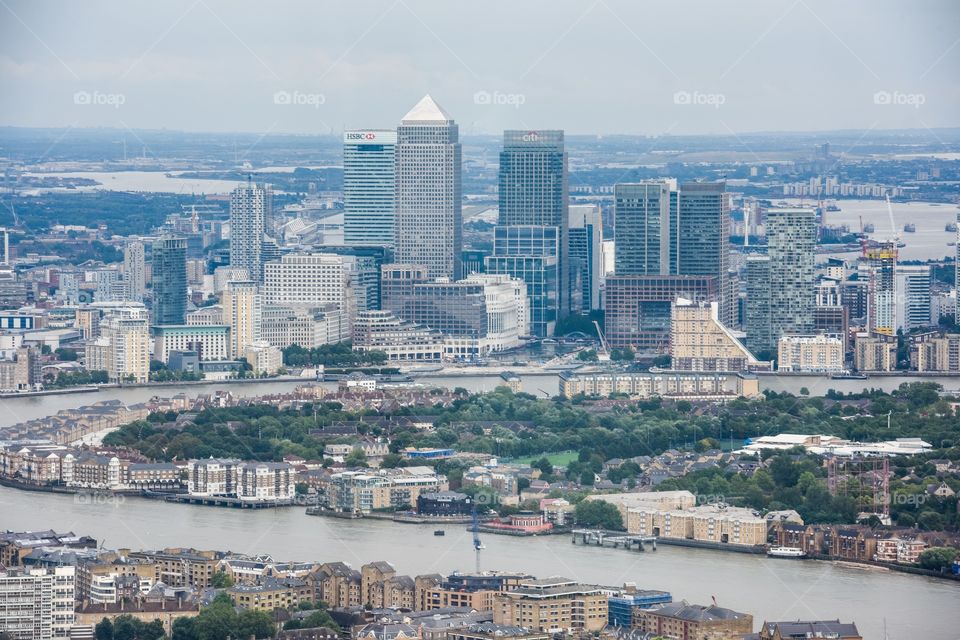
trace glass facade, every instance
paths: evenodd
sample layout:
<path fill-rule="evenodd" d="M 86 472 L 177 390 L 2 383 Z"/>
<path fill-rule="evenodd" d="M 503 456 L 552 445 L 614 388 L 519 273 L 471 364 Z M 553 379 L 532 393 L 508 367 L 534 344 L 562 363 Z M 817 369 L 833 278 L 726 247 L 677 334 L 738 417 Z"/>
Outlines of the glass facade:
<path fill-rule="evenodd" d="M 349 130 L 344 133 L 344 243 L 349 246 L 366 245 L 393 246 L 395 239 L 394 217 L 395 205 L 395 148 L 397 137 L 396 130 Z"/>
<path fill-rule="evenodd" d="M 155 242 L 153 246 L 152 271 L 153 323 L 157 325 L 182 325 L 185 321 L 187 294 L 186 261 L 187 243 L 186 238 L 166 236 Z"/>

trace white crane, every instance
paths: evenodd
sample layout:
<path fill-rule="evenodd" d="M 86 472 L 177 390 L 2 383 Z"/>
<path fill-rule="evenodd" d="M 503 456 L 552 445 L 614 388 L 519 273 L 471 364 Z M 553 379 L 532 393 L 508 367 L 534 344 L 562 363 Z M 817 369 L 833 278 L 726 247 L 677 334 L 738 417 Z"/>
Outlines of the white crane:
<path fill-rule="evenodd" d="M 598 352 L 598 359 L 601 361 L 610 361 L 610 352 L 606 340 L 597 320 L 593 321 L 600 343 L 600 348 Z"/>

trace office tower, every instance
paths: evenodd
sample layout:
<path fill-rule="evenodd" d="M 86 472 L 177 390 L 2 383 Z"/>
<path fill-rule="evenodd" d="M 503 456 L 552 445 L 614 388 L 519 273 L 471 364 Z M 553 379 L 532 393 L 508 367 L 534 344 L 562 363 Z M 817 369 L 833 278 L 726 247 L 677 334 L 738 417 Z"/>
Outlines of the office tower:
<path fill-rule="evenodd" d="M 955 273 L 954 290 L 956 293 L 954 312 L 954 318 L 955 324 L 960 318 L 960 294 L 960 213 L 957 213 L 957 230 L 955 240 Z"/>
<path fill-rule="evenodd" d="M 405 306 L 412 296 L 415 285 L 425 283 L 429 280 L 426 267 L 419 265 L 414 265 L 391 263 L 381 266 L 381 309 L 391 311 L 399 317 L 404 319 Z"/>
<path fill-rule="evenodd" d="M 397 132 L 392 130 L 347 130 L 344 134 L 344 171 L 343 182 L 344 204 L 344 243 L 349 246 L 372 245 L 392 247 L 395 241 L 394 217 L 395 213 L 395 147 L 397 140 Z"/>
<path fill-rule="evenodd" d="M 906 333 L 913 329 L 931 326 L 931 268 L 927 265 L 897 265 L 895 272 L 896 283 L 895 288 L 898 294 L 898 302 L 896 310 L 896 328 Z"/>
<path fill-rule="evenodd" d="M 231 193 L 230 210 L 230 263 L 232 267 L 246 269 L 256 283 L 262 282 L 262 247 L 267 219 L 272 217 L 272 191 L 268 185 L 255 184 L 249 181 L 244 185 L 238 187 Z"/>
<path fill-rule="evenodd" d="M 486 259 L 486 270 L 488 274 L 505 274 L 524 281 L 527 286 L 530 314 L 530 332 L 532 336 L 545 337 L 552 335 L 555 327 L 559 305 L 559 289 L 561 280 L 559 260 L 560 250 L 560 228 L 553 226 L 497 226 L 494 230 L 494 243 L 493 254 Z"/>
<path fill-rule="evenodd" d="M 232 281 L 228 282 L 221 296 L 222 313 L 223 323 L 230 327 L 230 358 L 235 359 L 243 358 L 247 346 L 259 340 L 261 302 L 256 283 L 251 280 L 245 281 Z"/>
<path fill-rule="evenodd" d="M 263 298 L 265 303 L 277 305 L 286 304 L 295 304 L 315 306 L 332 304 L 349 312 L 353 306 L 351 285 L 352 269 L 351 257 L 320 253 L 285 254 L 279 261 L 269 262 L 264 265 L 264 275 Z"/>
<path fill-rule="evenodd" d="M 569 227 L 567 156 L 564 149 L 564 133 L 560 130 L 505 130 L 503 137 L 503 149 L 500 154 L 499 179 L 499 211 L 498 224 L 502 226 L 553 226 L 559 229 L 559 245 L 558 263 L 561 269 L 557 303 L 559 316 L 565 315 L 571 308 L 570 272 L 568 231 Z"/>
<path fill-rule="evenodd" d="M 131 241 L 124 249 L 124 258 L 123 269 L 128 289 L 128 299 L 141 302 L 146 291 L 146 265 L 145 244 L 140 241 Z"/>
<path fill-rule="evenodd" d="M 462 253 L 462 274 L 465 276 L 475 273 L 485 273 L 485 260 L 489 253 L 483 250 L 477 250 L 473 249 L 469 250 L 465 249 Z"/>
<path fill-rule="evenodd" d="M 707 183 L 694 182 L 681 184 L 676 194 L 671 196 L 676 208 L 671 211 L 671 254 L 677 268 L 670 273 L 687 276 L 707 276 L 716 278 L 720 307 L 720 320 L 728 326 L 733 326 L 735 318 L 735 305 L 729 272 L 730 232 L 729 199 L 723 182 Z"/>
<path fill-rule="evenodd" d="M 176 325 L 183 324 L 185 320 L 187 293 L 186 270 L 186 240 L 179 237 L 165 236 L 154 242 L 152 250 L 152 279 L 153 325 Z"/>
<path fill-rule="evenodd" d="M 858 267 L 858 279 L 867 282 L 866 303 L 867 332 L 891 336 L 896 334 L 897 304 L 896 279 L 895 274 L 897 264 L 898 252 L 895 242 L 887 241 L 867 249 Z"/>
<path fill-rule="evenodd" d="M 772 354 L 776 349 L 776 339 L 773 334 L 771 322 L 771 299 L 770 258 L 766 256 L 759 256 L 755 255 L 747 257 L 745 264 L 745 284 L 746 294 L 744 320 L 744 329 L 747 335 L 746 344 L 754 353 L 763 354 Z"/>
<path fill-rule="evenodd" d="M 0 635 L 13 640 L 69 640 L 75 621 L 75 566 L 59 566 L 48 568 L 18 568 L 0 569 Z"/>
<path fill-rule="evenodd" d="M 640 353 L 648 355 L 666 355 L 669 351 L 669 341 L 671 326 L 671 307 L 677 298 L 682 298 L 695 302 L 717 301 L 718 295 L 717 278 L 698 276 L 627 276 L 615 275 L 606 277 L 606 306 L 604 332 L 609 346 L 616 348 L 630 347 Z"/>
<path fill-rule="evenodd" d="M 671 190 L 669 182 L 652 181 L 615 185 L 614 201 L 615 233 L 615 272 L 619 275 L 668 275 L 677 273 L 671 260 Z"/>
<path fill-rule="evenodd" d="M 770 265 L 770 298 L 771 330 L 775 341 L 785 335 L 799 335 L 812 333 L 814 326 L 814 310 L 816 294 L 816 280 L 814 268 L 816 243 L 816 214 L 813 209 L 791 208 L 775 208 L 767 210 L 765 223 Z"/>
<path fill-rule="evenodd" d="M 461 146 L 458 141 L 458 125 L 428 94 L 404 116 L 397 130 L 396 171 L 395 259 L 398 263 L 426 265 L 430 277 L 458 278 L 461 268 L 462 234 Z"/>
<path fill-rule="evenodd" d="M 600 206 L 596 205 L 570 205 L 569 210 L 569 255 L 571 266 L 571 283 L 579 283 L 579 293 L 580 303 L 579 308 L 574 310 L 585 314 L 592 310 L 600 309 L 600 284 L 603 278 L 602 250 L 603 234 Z"/>

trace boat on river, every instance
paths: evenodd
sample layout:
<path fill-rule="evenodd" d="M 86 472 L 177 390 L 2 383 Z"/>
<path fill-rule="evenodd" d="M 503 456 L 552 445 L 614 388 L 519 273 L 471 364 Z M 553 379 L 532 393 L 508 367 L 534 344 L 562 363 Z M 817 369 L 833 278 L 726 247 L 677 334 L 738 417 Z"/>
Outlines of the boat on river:
<path fill-rule="evenodd" d="M 806 558 L 806 554 L 802 548 L 795 547 L 775 546 L 777 547 L 772 547 L 767 551 L 767 555 L 770 557 L 792 559 L 799 559 Z"/>

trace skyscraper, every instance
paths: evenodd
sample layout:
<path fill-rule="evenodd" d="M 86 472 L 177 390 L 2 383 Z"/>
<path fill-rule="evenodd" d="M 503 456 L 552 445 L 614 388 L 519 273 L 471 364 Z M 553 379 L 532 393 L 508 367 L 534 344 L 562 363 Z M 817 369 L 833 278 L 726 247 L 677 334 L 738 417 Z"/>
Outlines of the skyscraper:
<path fill-rule="evenodd" d="M 756 354 L 766 353 L 771 355 L 776 349 L 776 339 L 773 335 L 771 324 L 771 295 L 770 260 L 768 256 L 753 255 L 746 258 L 745 265 L 745 282 L 746 294 L 744 320 L 744 329 L 747 335 L 746 344 Z"/>
<path fill-rule="evenodd" d="M 395 259 L 399 263 L 426 265 L 430 277 L 458 278 L 461 268 L 462 236 L 461 146 L 458 141 L 458 125 L 428 94 L 404 116 L 397 130 L 396 169 Z"/>
<path fill-rule="evenodd" d="M 344 243 L 349 246 L 368 245 L 393 246 L 395 241 L 394 217 L 395 213 L 395 148 L 398 132 L 391 130 L 349 130 L 344 133 L 344 175 L 343 179 L 344 205 Z"/>
<path fill-rule="evenodd" d="M 555 226 L 515 225 L 511 226 L 497 226 L 494 230 L 494 240 L 493 255 L 486 258 L 486 271 L 490 274 L 505 274 L 524 281 L 527 286 L 530 317 L 529 327 L 531 335 L 545 337 L 553 334 L 557 318 L 559 293 L 559 284 L 561 280 L 559 259 L 560 251 L 560 229 Z"/>
<path fill-rule="evenodd" d="M 260 335 L 261 309 L 261 300 L 257 290 L 256 282 L 251 281 L 229 281 L 221 296 L 221 304 L 223 308 L 223 323 L 230 327 L 230 357 L 234 359 L 244 358 L 245 348 L 259 339 Z"/>
<path fill-rule="evenodd" d="M 800 335 L 812 333 L 814 328 L 814 310 L 816 299 L 816 281 L 814 268 L 816 243 L 816 214 L 813 209 L 795 208 L 771 208 L 765 212 L 765 224 L 770 264 L 770 312 L 772 337 L 775 342 L 785 335 Z"/>
<path fill-rule="evenodd" d="M 550 226 L 558 228 L 559 246 L 558 262 L 561 268 L 557 304 L 558 315 L 562 316 L 570 310 L 570 285 L 568 189 L 567 157 L 564 147 L 564 133 L 560 130 L 505 130 L 503 137 L 503 149 L 500 154 L 499 181 L 499 224 L 505 226 Z"/>
<path fill-rule="evenodd" d="M 272 216 L 272 191 L 268 185 L 255 184 L 249 181 L 244 185 L 238 187 L 231 193 L 230 212 L 230 266 L 247 269 L 252 279 L 258 283 L 262 283 L 262 249 L 265 227 L 268 218 Z"/>
<path fill-rule="evenodd" d="M 897 293 L 896 328 L 906 333 L 913 329 L 931 326 L 931 269 L 929 265 L 898 265 L 895 270 L 895 289 Z"/>
<path fill-rule="evenodd" d="M 614 197 L 615 209 L 615 272 L 619 275 L 669 275 L 676 272 L 671 259 L 671 192 L 670 183 L 663 181 L 616 184 Z"/>
<path fill-rule="evenodd" d="M 124 251 L 124 263 L 123 268 L 128 289 L 128 296 L 130 300 L 138 301 L 142 301 L 146 290 L 146 279 L 145 246 L 143 242 L 139 241 L 132 241 L 125 246 Z"/>
<path fill-rule="evenodd" d="M 730 228 L 729 205 L 724 182 L 698 183 L 682 183 L 672 200 L 676 202 L 675 209 L 671 211 L 671 255 L 676 264 L 675 274 L 689 276 L 710 276 L 716 278 L 720 305 L 720 320 L 729 327 L 734 326 L 735 314 L 734 298 L 729 273 L 729 244 Z"/>
<path fill-rule="evenodd" d="M 187 240 L 181 237 L 165 236 L 154 242 L 152 250 L 152 279 L 153 325 L 178 325 L 185 323 L 187 293 L 186 262 Z"/>
<path fill-rule="evenodd" d="M 571 265 L 571 280 L 573 284 L 579 283 L 580 290 L 579 295 L 580 299 L 579 312 L 584 313 L 600 308 L 600 283 L 604 275 L 602 261 L 603 229 L 599 205 L 571 205 L 569 209 L 569 254 Z"/>

